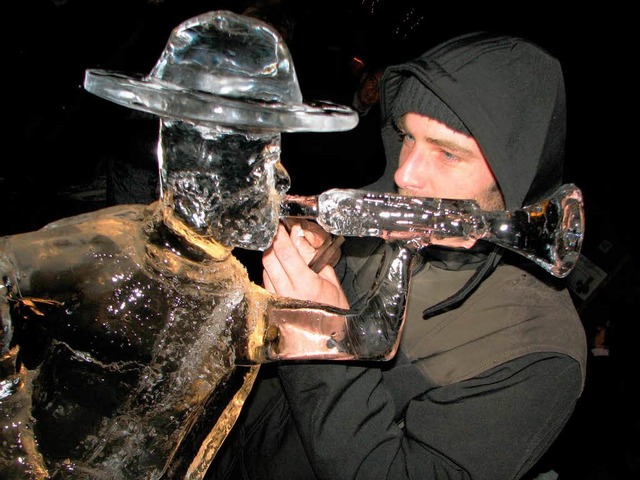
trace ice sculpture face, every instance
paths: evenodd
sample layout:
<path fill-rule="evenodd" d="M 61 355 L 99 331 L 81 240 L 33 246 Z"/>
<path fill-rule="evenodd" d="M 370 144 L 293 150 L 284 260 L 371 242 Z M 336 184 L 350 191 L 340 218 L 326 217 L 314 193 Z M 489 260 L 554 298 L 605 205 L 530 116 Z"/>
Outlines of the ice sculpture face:
<path fill-rule="evenodd" d="M 280 161 L 280 133 L 255 130 L 242 131 L 234 128 L 219 126 L 201 126 L 179 121 L 162 120 L 161 127 L 159 155 L 162 192 L 162 200 L 166 208 L 204 237 L 210 237 L 226 246 L 257 250 L 264 250 L 269 247 L 276 231 L 279 220 L 281 202 L 290 185 L 290 179 Z"/>

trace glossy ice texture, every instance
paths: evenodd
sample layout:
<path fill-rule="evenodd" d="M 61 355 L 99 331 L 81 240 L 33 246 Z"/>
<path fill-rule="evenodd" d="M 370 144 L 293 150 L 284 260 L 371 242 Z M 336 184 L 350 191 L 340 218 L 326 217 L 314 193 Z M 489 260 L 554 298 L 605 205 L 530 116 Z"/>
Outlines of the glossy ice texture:
<path fill-rule="evenodd" d="M 279 222 L 280 204 L 290 185 L 289 176 L 280 162 L 280 134 L 276 132 L 264 132 L 257 130 L 242 130 L 219 126 L 197 126 L 185 122 L 162 120 L 159 151 L 161 183 L 161 196 L 166 215 L 175 216 L 203 237 L 212 238 L 228 247 L 239 247 L 252 250 L 264 250 L 270 246 Z"/>
<path fill-rule="evenodd" d="M 301 197 L 289 196 L 283 204 L 282 215 L 315 219 L 324 229 L 336 235 L 381 237 L 389 241 L 402 241 L 423 246 L 431 244 L 460 248 L 470 248 L 479 240 L 496 243 L 528 258 L 555 276 L 564 277 L 570 273 L 579 257 L 584 234 L 584 213 L 582 195 L 576 185 L 566 184 L 548 199 L 517 211 L 482 211 L 474 201 L 427 198 L 377 193 L 360 190 L 330 190 L 315 197 Z"/>
<path fill-rule="evenodd" d="M 201 478 L 239 412 L 257 372 L 252 365 L 284 359 L 387 360 L 395 355 L 403 323 L 412 254 L 405 246 L 390 242 L 375 288 L 361 311 L 346 311 L 312 303 L 272 295 L 250 281 L 243 266 L 230 253 L 229 248 L 201 236 L 176 216 L 168 216 L 159 201 L 151 205 L 119 206 L 54 222 L 41 230 L 0 239 L 0 296 L 2 363 L 0 379 L 0 472 L 8 479 L 72 478 L 76 479 L 117 478 Z"/>
<path fill-rule="evenodd" d="M 0 455 L 0 470 L 5 478 L 156 478 L 179 478 L 194 458 L 193 445 L 200 444 L 221 415 L 221 409 L 244 382 L 244 372 L 233 368 L 234 360 L 246 344 L 237 339 L 256 303 L 243 266 L 218 248 L 198 248 L 163 225 L 156 203 L 151 206 L 120 206 L 55 222 L 41 230 L 0 239 L 0 270 L 5 280 L 0 288 L 4 366 L 0 402 L 3 449 Z"/>
<path fill-rule="evenodd" d="M 352 129 L 357 123 L 359 117 L 352 109 L 329 102 L 304 102 L 290 54 L 286 45 L 275 30 L 259 20 L 238 15 L 228 11 L 214 11 L 197 16 L 184 22 L 174 29 L 161 56 L 149 75 L 127 74 L 96 69 L 87 70 L 84 85 L 88 91 L 119 104 L 161 116 L 201 124 L 222 124 L 285 131 L 335 131 Z"/>

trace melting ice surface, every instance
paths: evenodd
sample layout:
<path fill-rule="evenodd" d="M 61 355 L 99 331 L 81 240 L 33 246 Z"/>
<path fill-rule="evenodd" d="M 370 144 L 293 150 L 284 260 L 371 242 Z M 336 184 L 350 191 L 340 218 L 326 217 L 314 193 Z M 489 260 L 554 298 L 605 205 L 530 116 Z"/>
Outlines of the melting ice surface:
<path fill-rule="evenodd" d="M 174 215 L 184 222 L 200 235 L 215 239 L 223 245 L 263 251 L 272 243 L 280 216 L 280 204 L 284 194 L 290 185 L 289 177 L 280 163 L 280 133 L 255 131 L 219 126 L 198 126 L 179 121 L 162 120 L 159 154 L 162 191 L 161 196 L 168 214 Z"/>
<path fill-rule="evenodd" d="M 526 257 L 557 277 L 564 277 L 571 272 L 579 256 L 584 234 L 584 215 L 582 193 L 575 185 L 569 184 L 560 187 L 550 198 L 515 211 L 482 211 L 475 201 L 412 197 L 393 194 L 337 189 L 326 191 L 315 197 L 288 196 L 282 206 L 282 215 L 314 219 L 326 230 L 336 235 L 381 237 L 389 241 L 398 241 L 421 246 L 432 244 L 460 248 L 469 248 L 479 240 L 495 243 Z"/>
<path fill-rule="evenodd" d="M 101 70 L 87 70 L 84 84 L 87 91 L 124 106 L 158 115 L 161 120 L 159 149 L 162 198 L 152 204 L 119 206 L 53 222 L 41 230 L 0 238 L 0 442 L 0 471 L 3 478 L 145 479 L 158 478 L 201 478 L 239 412 L 257 372 L 254 364 L 272 360 L 263 341 L 271 302 L 280 302 L 248 279 L 246 270 L 231 253 L 234 247 L 263 250 L 269 246 L 279 220 L 279 204 L 290 182 L 279 161 L 281 131 L 337 131 L 354 127 L 358 116 L 349 108 L 331 104 L 304 104 L 288 49 L 274 30 L 258 20 L 219 10 L 189 19 L 174 29 L 157 64 L 149 75 L 129 75 Z"/>

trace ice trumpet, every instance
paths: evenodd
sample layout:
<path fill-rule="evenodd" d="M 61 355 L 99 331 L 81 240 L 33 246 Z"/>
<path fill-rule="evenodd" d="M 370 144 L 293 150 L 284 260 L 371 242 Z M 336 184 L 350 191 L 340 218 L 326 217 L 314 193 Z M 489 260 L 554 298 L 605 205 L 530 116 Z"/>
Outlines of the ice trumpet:
<path fill-rule="evenodd" d="M 332 189 L 315 196 L 301 196 L 287 195 L 281 209 L 281 216 L 313 219 L 328 232 L 341 236 L 366 236 L 379 237 L 389 241 L 399 241 L 419 247 L 431 244 L 459 248 L 470 248 L 479 240 L 490 242 L 511 250 L 531 260 L 556 277 L 563 278 L 571 272 L 579 256 L 584 234 L 584 211 L 581 191 L 574 184 L 565 184 L 547 199 L 521 209 L 510 211 L 483 211 L 474 200 L 462 200 L 416 197 L 349 189 Z"/>

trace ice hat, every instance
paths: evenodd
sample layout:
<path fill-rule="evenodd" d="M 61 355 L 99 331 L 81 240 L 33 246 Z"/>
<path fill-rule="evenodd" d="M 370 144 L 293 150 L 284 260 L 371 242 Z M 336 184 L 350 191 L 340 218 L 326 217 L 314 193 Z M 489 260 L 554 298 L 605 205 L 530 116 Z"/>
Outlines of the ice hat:
<path fill-rule="evenodd" d="M 304 102 L 290 53 L 280 35 L 270 25 L 252 17 L 242 16 L 229 11 L 221 10 L 201 14 L 185 21 L 173 29 L 163 52 L 149 75 L 131 74 L 89 68 L 85 74 L 84 87 L 87 91 L 121 105 L 167 118 L 182 120 L 195 124 L 215 124 L 257 128 L 289 132 L 302 131 L 339 131 L 352 129 L 358 122 L 357 113 L 348 107 L 328 102 Z"/>

